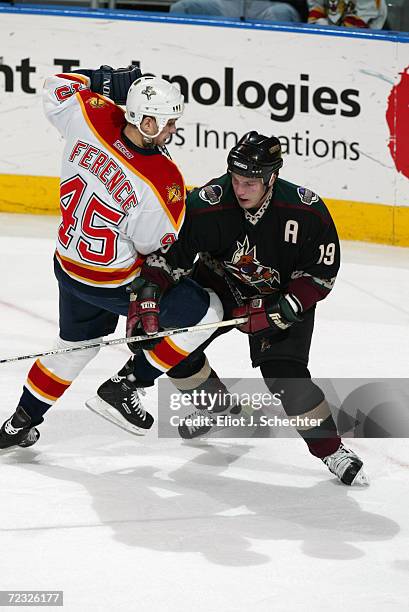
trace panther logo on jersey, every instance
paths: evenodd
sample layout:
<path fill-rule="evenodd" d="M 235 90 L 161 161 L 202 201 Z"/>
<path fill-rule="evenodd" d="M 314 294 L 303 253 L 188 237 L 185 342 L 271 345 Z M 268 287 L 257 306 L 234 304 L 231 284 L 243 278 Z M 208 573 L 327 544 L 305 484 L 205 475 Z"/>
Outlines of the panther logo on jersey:
<path fill-rule="evenodd" d="M 92 108 L 98 109 L 103 107 L 107 104 L 106 103 L 102 98 L 93 97 L 89 99 L 89 103 Z"/>
<path fill-rule="evenodd" d="M 167 192 L 168 202 L 169 204 L 174 203 L 176 203 L 182 200 L 182 196 L 181 187 L 175 183 L 174 183 L 166 188 Z"/>
<path fill-rule="evenodd" d="M 278 289 L 280 285 L 280 275 L 278 271 L 262 264 L 258 261 L 256 251 L 256 246 L 250 247 L 247 235 L 243 243 L 237 242 L 237 248 L 230 261 L 224 261 L 224 266 L 245 284 L 250 285 L 262 294 L 271 293 L 273 289 Z"/>

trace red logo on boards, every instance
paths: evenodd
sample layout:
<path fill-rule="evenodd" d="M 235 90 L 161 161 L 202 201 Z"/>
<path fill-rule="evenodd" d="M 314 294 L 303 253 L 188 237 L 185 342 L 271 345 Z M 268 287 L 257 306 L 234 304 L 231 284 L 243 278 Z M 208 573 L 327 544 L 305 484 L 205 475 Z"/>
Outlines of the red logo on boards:
<path fill-rule="evenodd" d="M 404 71 L 400 73 L 401 78 L 398 84 L 393 87 L 389 96 L 386 117 L 389 129 L 390 137 L 388 146 L 398 172 L 402 173 L 405 177 L 409 178 L 409 140 L 408 135 L 409 113 L 409 65 Z"/>

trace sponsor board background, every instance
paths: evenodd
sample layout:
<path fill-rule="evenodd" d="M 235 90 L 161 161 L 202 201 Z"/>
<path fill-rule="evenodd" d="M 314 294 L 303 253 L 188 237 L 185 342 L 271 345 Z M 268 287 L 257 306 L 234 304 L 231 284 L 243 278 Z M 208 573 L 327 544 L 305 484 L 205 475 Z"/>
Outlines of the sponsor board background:
<path fill-rule="evenodd" d="M 46 75 L 61 71 L 59 59 L 74 60 L 82 67 L 93 68 L 105 63 L 116 67 L 139 61 L 143 70 L 160 75 L 179 76 L 187 87 L 188 101 L 185 115 L 179 122 L 179 134 L 169 146 L 189 185 L 198 185 L 224 172 L 226 153 L 242 134 L 251 129 L 280 136 L 286 156 L 281 177 L 314 189 L 325 199 L 334 215 L 342 237 L 409 245 L 409 178 L 398 172 L 389 149 L 390 129 L 386 120 L 387 107 L 398 110 L 398 102 L 389 96 L 409 63 L 409 37 L 393 35 L 336 35 L 330 30 L 268 26 L 241 27 L 233 23 L 201 25 L 156 18 L 140 20 L 80 17 L 80 11 L 66 11 L 68 15 L 30 14 L 15 10 L 1 13 L 0 32 L 3 73 L 0 77 L 0 101 L 1 105 L 0 210 L 47 213 L 58 211 L 58 177 L 62 143 L 57 133 L 42 115 L 41 86 Z M 27 58 L 33 71 L 25 76 L 24 92 L 21 62 Z M 6 65 L 13 70 L 12 91 L 6 91 Z"/>

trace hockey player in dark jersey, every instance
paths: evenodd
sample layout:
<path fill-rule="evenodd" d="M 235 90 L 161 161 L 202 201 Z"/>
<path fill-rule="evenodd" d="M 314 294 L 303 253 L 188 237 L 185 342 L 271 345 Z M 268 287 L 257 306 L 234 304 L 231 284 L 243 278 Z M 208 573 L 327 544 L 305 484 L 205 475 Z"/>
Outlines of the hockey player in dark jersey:
<path fill-rule="evenodd" d="M 310 428 L 304 426 L 298 430 L 313 455 L 321 459 L 344 484 L 367 484 L 362 461 L 342 444 L 324 394 L 311 380 L 308 364 L 316 304 L 327 296 L 333 287 L 340 263 L 340 249 L 336 229 L 330 214 L 321 198 L 309 189 L 287 182 L 278 176 L 283 163 L 279 139 L 272 137 L 268 138 L 253 131 L 246 134 L 229 153 L 227 173 L 191 193 L 188 198 L 186 219 L 178 240 L 167 250 L 158 251 L 147 258 L 142 269 L 142 277 L 149 283 L 159 287 L 161 294 L 189 273 L 203 287 L 211 287 L 223 302 L 225 320 L 235 317 L 247 317 L 247 322 L 238 328 L 249 336 L 250 351 L 253 367 L 259 367 L 271 394 L 283 388 L 282 405 L 288 415 L 320 420 L 321 425 Z M 204 351 L 213 339 L 233 328 L 223 328 L 214 332 L 210 339 L 167 374 L 182 392 L 203 390 L 208 393 L 224 392 L 226 388 L 208 363 Z M 179 433 L 185 439 L 207 434 L 212 427 L 208 420 L 201 426 L 189 426 L 187 421 L 179 427 Z M 189 417 L 202 413 L 206 406 L 202 405 Z"/>

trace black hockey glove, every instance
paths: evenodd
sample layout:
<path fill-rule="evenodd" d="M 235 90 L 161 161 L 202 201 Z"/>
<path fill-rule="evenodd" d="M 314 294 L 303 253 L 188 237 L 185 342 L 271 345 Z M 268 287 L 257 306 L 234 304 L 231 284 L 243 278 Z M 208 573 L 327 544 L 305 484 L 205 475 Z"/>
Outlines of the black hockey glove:
<path fill-rule="evenodd" d="M 233 317 L 247 317 L 248 321 L 237 328 L 247 334 L 256 334 L 264 331 L 268 329 L 274 329 L 277 331 L 282 331 L 287 329 L 293 324 L 303 320 L 299 313 L 300 309 L 297 302 L 291 294 L 281 295 L 278 296 L 267 296 L 263 298 L 255 298 L 242 306 L 238 307 L 233 310 Z"/>
<path fill-rule="evenodd" d="M 114 69 L 106 65 L 102 65 L 99 69 L 93 70 L 76 70 L 75 72 L 90 77 L 90 90 L 108 97 L 116 103 L 121 105 L 125 105 L 128 91 L 133 82 L 142 76 L 141 70 L 135 66 L 129 66 L 125 68 Z"/>
<path fill-rule="evenodd" d="M 126 330 L 126 336 L 129 337 L 141 335 L 155 335 L 160 330 L 159 323 L 159 301 L 161 292 L 158 286 L 138 276 L 131 284 L 129 288 L 130 300 L 128 311 Z M 137 353 L 141 350 L 152 350 L 162 339 L 153 339 L 140 342 L 128 343 L 128 346 L 132 352 Z"/>

